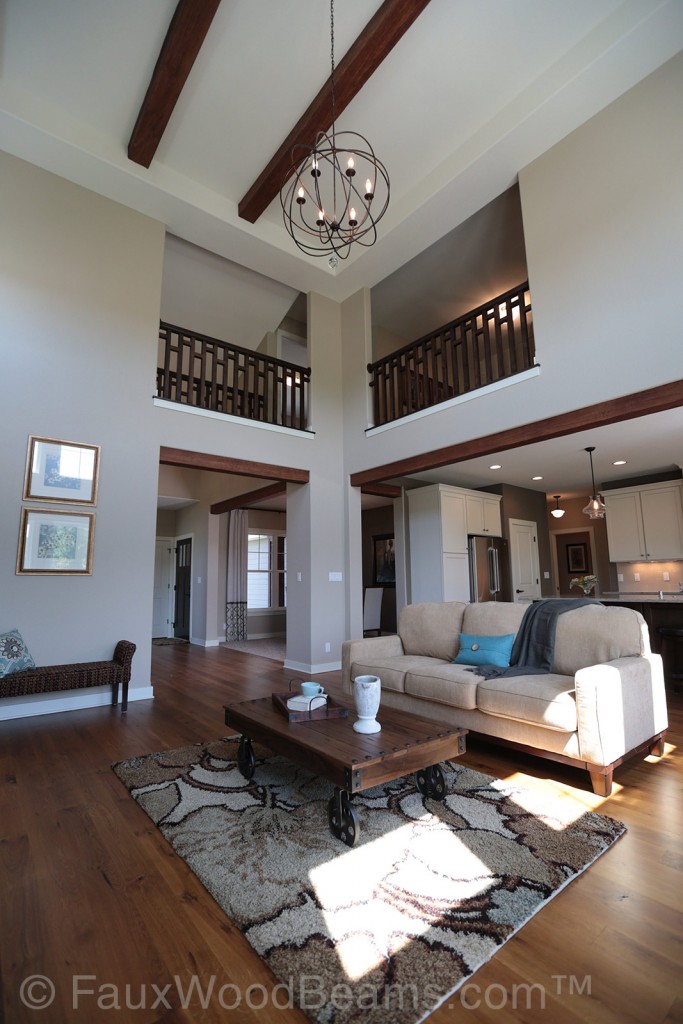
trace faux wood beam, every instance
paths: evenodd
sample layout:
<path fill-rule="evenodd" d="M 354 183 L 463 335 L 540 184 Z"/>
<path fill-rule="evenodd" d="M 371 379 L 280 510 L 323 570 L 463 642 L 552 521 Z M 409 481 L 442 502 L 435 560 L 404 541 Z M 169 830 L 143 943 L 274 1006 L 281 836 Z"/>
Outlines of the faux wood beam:
<path fill-rule="evenodd" d="M 335 116 L 339 116 L 368 80 L 428 4 L 430 0 L 386 0 L 381 6 L 335 68 Z M 239 203 L 238 212 L 240 217 L 252 223 L 257 220 L 279 192 L 292 165 L 292 149 L 298 142 L 312 145 L 318 132 L 328 130 L 331 125 L 331 83 L 329 78 L 320 91 L 259 176 Z"/>
<path fill-rule="evenodd" d="M 177 466 L 183 468 L 198 469 L 229 474 L 275 480 L 279 482 L 309 483 L 309 471 L 305 470 L 237 459 L 229 457 L 162 446 L 160 450 L 160 464 Z"/>
<path fill-rule="evenodd" d="M 401 487 L 395 485 L 374 483 L 361 487 L 361 493 L 375 496 L 391 498 L 392 499 L 400 497 L 402 492 Z"/>
<path fill-rule="evenodd" d="M 163 44 L 142 105 L 139 112 L 128 146 L 128 158 L 145 167 L 149 167 L 183 88 L 199 52 L 221 0 L 179 0 Z"/>
<path fill-rule="evenodd" d="M 244 493 L 211 505 L 210 508 L 210 513 L 214 515 L 222 514 L 236 509 L 240 509 L 250 507 L 259 503 L 271 497 L 286 494 L 287 484 L 278 482 L 260 489 Z"/>
<path fill-rule="evenodd" d="M 683 406 L 683 379 L 670 383 L 513 428 L 352 474 L 350 478 L 351 485 L 363 488 L 376 482 L 436 468 L 567 435 Z"/>

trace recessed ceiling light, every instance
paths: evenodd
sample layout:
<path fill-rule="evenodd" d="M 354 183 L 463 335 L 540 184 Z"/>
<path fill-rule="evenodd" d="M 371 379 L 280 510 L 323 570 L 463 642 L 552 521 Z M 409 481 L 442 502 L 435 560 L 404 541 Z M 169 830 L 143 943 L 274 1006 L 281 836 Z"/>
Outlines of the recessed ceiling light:
<path fill-rule="evenodd" d="M 614 462 L 613 463 L 614 466 L 619 466 L 627 464 L 627 460 L 618 460 Z"/>
<path fill-rule="evenodd" d="M 494 464 L 490 466 L 489 465 L 489 469 L 494 470 L 498 470 L 502 468 L 502 466 L 498 464 Z"/>
<path fill-rule="evenodd" d="M 532 481 L 539 481 L 543 479 L 543 477 L 541 476 L 534 476 L 533 478 L 532 476 Z"/>

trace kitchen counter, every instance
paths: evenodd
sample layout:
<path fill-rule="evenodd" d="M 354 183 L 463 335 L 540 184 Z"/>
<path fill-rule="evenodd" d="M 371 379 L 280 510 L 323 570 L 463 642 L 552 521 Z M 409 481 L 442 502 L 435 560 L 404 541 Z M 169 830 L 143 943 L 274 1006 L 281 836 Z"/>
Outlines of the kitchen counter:
<path fill-rule="evenodd" d="M 661 599 L 658 593 L 608 593 L 598 595 L 595 600 L 606 605 L 620 605 L 631 608 L 641 613 L 647 624 L 650 637 L 651 648 L 655 652 L 663 655 L 665 659 L 665 678 L 677 670 L 675 664 L 675 653 L 670 646 L 667 651 L 663 652 L 662 637 L 658 630 L 667 626 L 683 628 L 683 593 L 663 591 Z M 561 597 L 579 599 L 580 595 L 572 593 L 571 595 L 560 595 Z M 671 685 L 667 678 L 667 686 Z"/>

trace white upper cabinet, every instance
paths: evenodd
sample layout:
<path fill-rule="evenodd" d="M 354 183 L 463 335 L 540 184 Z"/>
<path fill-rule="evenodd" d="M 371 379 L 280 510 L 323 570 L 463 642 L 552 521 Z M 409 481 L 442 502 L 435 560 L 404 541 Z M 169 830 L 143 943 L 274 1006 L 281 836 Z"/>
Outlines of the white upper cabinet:
<path fill-rule="evenodd" d="M 650 560 L 670 560 L 683 558 L 683 485 L 677 481 L 652 484 L 605 493 L 607 534 L 610 560 L 614 562 Z"/>
<path fill-rule="evenodd" d="M 466 501 L 467 534 L 486 534 L 492 536 L 502 536 L 500 507 L 501 497 L 494 495 L 485 495 L 467 492 Z"/>

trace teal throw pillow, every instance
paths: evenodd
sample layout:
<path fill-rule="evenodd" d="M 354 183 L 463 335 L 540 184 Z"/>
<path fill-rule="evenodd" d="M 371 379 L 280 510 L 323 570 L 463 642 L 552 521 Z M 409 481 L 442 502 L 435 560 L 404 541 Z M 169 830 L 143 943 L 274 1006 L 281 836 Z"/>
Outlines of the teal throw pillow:
<path fill-rule="evenodd" d="M 29 652 L 23 639 L 18 630 L 14 629 L 0 635 L 0 678 L 14 672 L 35 667 L 35 663 Z"/>
<path fill-rule="evenodd" d="M 464 634 L 459 634 L 460 647 L 458 655 L 454 658 L 454 663 L 465 665 L 493 665 L 497 667 L 509 667 L 515 634 L 511 634 L 496 636 L 479 636 Z"/>

